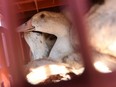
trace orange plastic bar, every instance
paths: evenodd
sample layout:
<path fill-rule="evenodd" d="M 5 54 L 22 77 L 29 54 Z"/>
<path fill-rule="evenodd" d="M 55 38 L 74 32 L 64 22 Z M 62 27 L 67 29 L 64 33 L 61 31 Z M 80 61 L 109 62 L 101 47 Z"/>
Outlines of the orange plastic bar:
<path fill-rule="evenodd" d="M 25 85 L 24 81 L 25 82 L 23 75 L 24 74 L 23 71 L 23 67 L 24 63 L 23 58 L 24 57 L 23 54 L 22 47 L 21 43 L 20 36 L 16 29 L 17 25 L 17 23 L 18 23 L 16 19 L 17 19 L 16 14 L 15 15 L 16 11 L 15 8 L 13 4 L 14 1 L 12 0 L 0 0 L 0 4 L 1 14 L 2 14 L 4 18 L 3 17 L 4 21 L 3 19 L 4 23 L 4 26 L 2 27 L 6 27 L 2 29 L 4 35 L 4 39 L 3 40 L 7 43 L 3 43 L 5 48 L 7 49 L 5 50 L 7 54 L 7 56 L 9 60 L 8 59 L 9 63 L 9 67 L 8 65 L 7 69 L 9 72 L 9 74 L 12 80 L 12 84 L 11 82 L 12 87 L 26 87 L 23 85 Z M 3 74 L 4 76 L 4 73 Z"/>

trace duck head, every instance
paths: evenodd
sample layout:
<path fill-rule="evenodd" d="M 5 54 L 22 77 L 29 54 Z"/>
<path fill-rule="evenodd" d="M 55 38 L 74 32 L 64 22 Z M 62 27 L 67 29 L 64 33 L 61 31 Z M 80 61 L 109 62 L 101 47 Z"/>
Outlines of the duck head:
<path fill-rule="evenodd" d="M 34 31 L 35 29 L 34 25 L 33 27 L 32 24 L 32 20 L 31 19 L 29 20 L 23 24 L 18 27 L 17 30 L 19 32 L 25 32 Z"/>
<path fill-rule="evenodd" d="M 67 35 L 68 31 L 69 33 L 69 29 L 70 23 L 69 22 L 63 14 L 59 13 L 44 11 L 42 12 L 40 12 L 36 14 L 32 17 L 32 26 L 36 27 L 35 28 L 35 31 L 38 31 L 47 33 L 52 34 L 58 37 L 61 37 Z"/>

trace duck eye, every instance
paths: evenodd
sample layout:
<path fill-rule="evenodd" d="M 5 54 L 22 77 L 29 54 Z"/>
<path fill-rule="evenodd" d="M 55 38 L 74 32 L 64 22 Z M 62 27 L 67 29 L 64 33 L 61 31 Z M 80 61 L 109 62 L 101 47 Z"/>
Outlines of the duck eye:
<path fill-rule="evenodd" d="M 25 22 L 25 27 L 27 24 L 27 22 Z"/>
<path fill-rule="evenodd" d="M 43 18 L 46 16 L 43 14 L 41 14 L 40 17 Z"/>

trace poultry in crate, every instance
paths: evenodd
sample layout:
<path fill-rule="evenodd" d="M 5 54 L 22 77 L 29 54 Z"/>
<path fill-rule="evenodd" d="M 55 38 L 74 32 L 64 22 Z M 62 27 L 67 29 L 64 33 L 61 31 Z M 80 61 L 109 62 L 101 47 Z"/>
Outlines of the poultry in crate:
<path fill-rule="evenodd" d="M 115 6 L 116 0 L 104 0 L 104 3 L 100 5 L 96 5 L 91 8 L 89 12 L 88 11 L 86 15 L 85 13 L 85 22 L 84 22 L 86 26 L 88 38 L 87 38 L 90 45 L 89 45 L 92 50 L 92 60 L 94 63 L 95 68 L 101 72 L 104 73 L 110 73 L 116 70 L 115 66 L 116 62 L 116 28 L 115 30 L 116 24 L 116 18 L 115 14 L 116 12 L 116 8 Z M 71 38 L 73 42 L 73 46 L 76 47 L 80 47 L 79 44 L 79 40 L 73 36 L 75 34 L 76 36 L 77 32 L 73 31 L 71 31 Z M 71 16 L 70 19 L 72 18 Z"/>
<path fill-rule="evenodd" d="M 44 33 L 51 34 L 57 37 L 57 38 L 51 49 L 48 53 L 49 53 L 48 56 L 44 57 L 40 59 L 40 58 L 36 60 L 30 62 L 27 66 L 28 69 L 30 73 L 27 74 L 27 79 L 29 83 L 33 84 L 37 84 L 42 82 L 46 82 L 46 78 L 47 80 L 47 81 L 52 78 L 51 82 L 55 82 L 63 80 L 67 80 L 72 77 L 67 73 L 72 73 L 76 75 L 78 75 L 82 73 L 84 69 L 83 64 L 80 53 L 75 53 L 75 52 L 70 41 L 70 37 L 69 33 L 70 29 L 71 26 L 69 21 L 68 20 L 63 14 L 59 13 L 44 11 L 36 14 L 28 21 L 26 26 L 20 27 L 19 31 L 22 32 L 24 32 L 24 37 L 26 34 L 26 32 L 29 33 L 33 31 L 33 35 L 35 32 L 39 32 L 43 33 L 43 36 L 37 36 L 39 39 L 39 37 L 42 38 L 44 37 Z M 43 67 L 44 70 L 51 71 L 51 73 L 47 72 L 47 77 L 43 79 L 40 79 L 37 74 L 38 73 L 44 73 L 44 71 L 40 70 Z M 60 72 L 54 73 L 54 72 L 51 67 L 52 65 L 54 66 L 58 66 L 54 68 L 55 70 L 60 69 L 59 67 L 64 67 L 64 71 L 62 71 L 62 68 L 58 71 Z M 46 42 L 51 42 L 49 39 L 44 39 L 44 41 L 45 43 L 42 44 L 46 44 Z M 31 39 L 31 41 L 33 41 L 32 38 L 29 38 L 32 36 L 28 36 L 28 40 Z M 36 81 L 33 79 L 31 79 L 37 75 L 36 80 Z M 33 23 L 31 24 L 30 25 L 30 20 Z M 38 39 L 38 41 L 38 46 L 40 43 Z M 34 45 L 36 43 L 30 42 Z M 44 54 L 46 51 L 47 50 L 44 50 Z M 45 45 L 41 45 L 44 47 L 45 47 Z M 47 46 L 48 48 L 46 49 L 49 49 L 49 46 Z M 41 62 L 43 62 L 42 64 L 41 66 Z M 28 35 L 32 35 L 32 32 L 31 34 Z M 29 45 L 28 41 L 26 40 Z M 57 78 L 57 79 L 54 78 L 58 77 Z M 34 70 L 34 74 L 33 72 Z M 39 51 L 38 52 L 39 54 Z M 52 61 L 52 64 L 51 63 Z"/>
<path fill-rule="evenodd" d="M 74 51 L 70 42 L 69 35 L 70 27 L 71 27 L 70 23 L 63 14 L 51 12 L 43 11 L 44 12 L 40 12 L 36 14 L 32 17 L 32 26 L 36 27 L 35 28 L 34 32 L 35 31 L 37 31 L 46 33 L 55 35 L 57 38 L 57 39 L 51 51 L 50 52 L 49 57 L 50 57 L 56 60 L 65 56 L 66 56 L 71 53 L 74 52 Z"/>
<path fill-rule="evenodd" d="M 116 70 L 115 66 L 116 62 L 116 28 L 115 30 L 116 22 L 116 18 L 115 14 L 116 12 L 116 8 L 115 6 L 116 0 L 105 0 L 103 4 L 98 7 L 95 12 L 88 16 L 87 17 L 86 21 L 88 25 L 88 28 L 87 28 L 89 32 L 88 36 L 91 47 L 95 49 L 97 51 L 103 55 L 105 55 L 105 56 L 98 58 L 97 56 L 97 58 L 93 56 L 94 60 L 94 62 L 99 60 L 101 61 L 102 59 L 102 63 L 106 64 L 107 68 L 108 66 L 111 72 L 112 71 Z"/>

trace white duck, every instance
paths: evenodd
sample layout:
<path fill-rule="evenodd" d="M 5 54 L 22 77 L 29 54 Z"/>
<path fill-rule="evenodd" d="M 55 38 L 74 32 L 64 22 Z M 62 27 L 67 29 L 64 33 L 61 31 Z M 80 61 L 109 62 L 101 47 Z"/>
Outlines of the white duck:
<path fill-rule="evenodd" d="M 115 15 L 116 11 L 116 7 L 115 6 L 116 0 L 105 0 L 105 3 L 101 5 L 97 5 L 93 6 L 90 10 L 86 15 L 85 18 L 87 19 L 85 20 L 88 25 L 87 27 L 88 31 L 89 32 L 87 32 L 89 36 L 88 35 L 88 39 L 90 43 L 90 45 L 94 51 L 92 54 L 93 54 L 93 60 L 95 68 L 99 70 L 100 72 L 104 73 L 108 73 L 113 71 L 116 70 L 115 66 L 116 62 L 116 28 L 115 30 L 116 24 L 115 25 L 116 21 L 116 17 Z M 70 33 L 72 42 L 72 43 L 74 47 L 80 47 L 79 44 L 80 44 L 78 40 L 75 36 L 77 32 L 72 31 L 73 30 L 73 28 Z M 70 15 L 68 15 L 70 20 L 72 21 Z"/>
<path fill-rule="evenodd" d="M 103 73 L 110 73 L 115 70 L 116 70 L 115 66 L 116 62 L 116 31 L 115 27 L 116 19 L 115 12 L 116 14 L 116 8 L 115 6 L 116 0 L 105 0 L 105 3 L 101 5 L 97 5 L 93 6 L 90 10 L 86 15 L 86 22 L 88 25 L 87 27 L 88 31 L 89 32 L 87 32 L 89 36 L 88 37 L 89 43 L 90 41 L 90 46 L 92 47 L 93 53 L 92 51 L 93 56 L 91 57 L 93 57 L 93 61 L 95 68 L 99 71 Z M 74 46 L 79 46 L 79 41 L 73 36 L 74 34 L 74 32 L 70 32 L 73 34 L 71 34 L 74 41 L 75 41 L 77 42 L 73 42 Z"/>
<path fill-rule="evenodd" d="M 105 0 L 105 3 L 102 5 L 98 7 L 100 8 L 96 9 L 96 11 L 87 17 L 88 28 L 89 34 L 89 38 L 91 46 L 97 50 L 98 51 L 102 53 L 111 55 L 115 57 L 116 57 L 116 28 L 115 30 L 116 24 L 116 15 L 115 17 L 116 12 L 116 8 L 115 6 L 116 0 Z"/>
<path fill-rule="evenodd" d="M 93 57 L 94 63 L 95 61 L 94 65 L 100 72 L 103 72 L 108 73 L 113 71 L 116 70 L 115 66 L 116 62 L 116 28 L 115 30 L 116 26 L 116 15 L 115 17 L 116 12 L 116 8 L 115 6 L 116 0 L 105 0 L 104 4 L 101 5 L 94 11 L 95 12 L 87 16 L 87 20 L 86 21 L 88 25 L 89 38 L 90 46 L 95 49 L 95 50 L 99 52 L 99 54 L 95 54 Z M 102 71 L 103 69 L 104 68 L 100 69 L 102 66 L 106 69 L 103 71 Z M 98 66 L 99 64 L 100 66 L 100 67 Z"/>
<path fill-rule="evenodd" d="M 26 66 L 30 66 L 29 69 L 29 70 L 33 68 L 33 69 L 27 76 L 28 81 L 32 84 L 36 84 L 41 82 L 44 80 L 40 80 L 39 77 L 36 78 L 36 83 L 33 78 L 36 74 L 38 77 L 39 74 L 36 73 L 45 73 L 41 71 L 39 69 L 42 67 L 44 67 L 44 69 L 49 71 L 51 65 L 51 61 L 55 66 L 58 66 L 54 69 L 56 69 L 60 72 L 57 72 L 55 75 L 57 74 L 61 74 L 65 75 L 70 72 L 72 72 L 77 75 L 81 74 L 83 71 L 84 70 L 80 55 L 81 54 L 72 53 L 74 52 L 70 41 L 69 35 L 70 25 L 69 21 L 65 18 L 65 16 L 59 13 L 47 12 L 41 12 L 37 14 L 30 20 L 32 20 L 32 24 L 35 28 L 32 30 L 46 33 L 55 35 L 57 38 L 56 42 L 51 51 L 49 57 L 51 58 L 44 58 L 40 60 L 40 59 L 32 61 Z M 47 72 L 46 73 L 49 76 L 54 75 L 53 72 L 51 70 L 51 73 Z M 58 70 L 58 69 L 62 69 L 61 66 L 65 68 L 63 69 L 67 71 L 62 72 L 62 70 Z M 27 28 L 22 30 L 29 31 L 27 30 L 31 28 L 28 28 L 26 27 Z M 26 37 L 28 37 L 30 36 L 27 36 L 25 33 Z M 64 76 L 64 78 L 68 78 L 66 77 Z M 38 38 L 40 37 L 38 36 L 37 36 Z M 31 41 L 32 43 L 34 42 L 32 41 Z M 41 64 L 42 62 L 43 66 Z M 35 34 L 34 37 L 36 36 Z M 56 62 L 59 61 L 61 62 Z M 35 73 L 32 72 L 34 71 Z M 32 33 L 31 31 L 30 33 Z M 34 69 L 33 67 L 34 65 Z M 41 74 L 39 75 L 41 76 Z M 33 34 L 32 35 L 33 37 Z"/>
<path fill-rule="evenodd" d="M 36 14 L 32 17 L 32 26 L 36 27 L 35 28 L 34 32 L 35 31 L 45 32 L 46 33 L 55 35 L 57 38 L 57 39 L 54 45 L 51 50 L 49 55 L 50 59 L 54 60 L 55 61 L 59 61 L 61 63 L 69 64 L 70 66 L 71 67 L 72 67 L 77 70 L 81 68 L 83 68 L 83 64 L 82 59 L 80 54 L 74 53 L 74 47 L 73 49 L 72 44 L 70 40 L 70 29 L 71 25 L 69 21 L 64 15 L 60 13 L 57 13 L 44 11 L 42 12 L 40 12 Z"/>
<path fill-rule="evenodd" d="M 35 31 L 45 32 L 46 33 L 55 35 L 57 38 L 57 39 L 49 55 L 49 57 L 50 57 L 56 60 L 60 60 L 59 59 L 64 57 L 73 52 L 73 50 L 69 37 L 70 26 L 71 27 L 70 23 L 64 15 L 60 13 L 57 13 L 44 11 L 42 12 L 40 12 L 36 14 L 32 17 L 32 26 L 36 27 L 35 28 L 34 32 Z"/>

